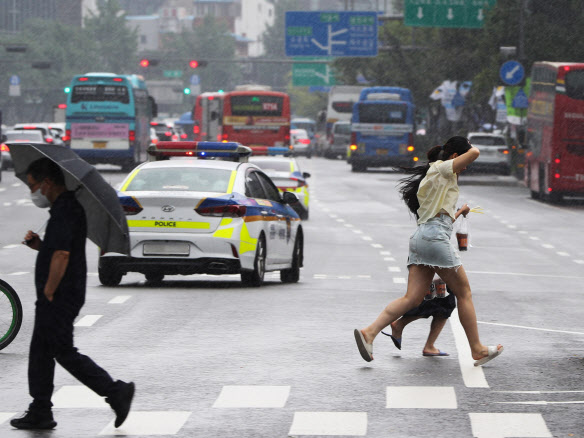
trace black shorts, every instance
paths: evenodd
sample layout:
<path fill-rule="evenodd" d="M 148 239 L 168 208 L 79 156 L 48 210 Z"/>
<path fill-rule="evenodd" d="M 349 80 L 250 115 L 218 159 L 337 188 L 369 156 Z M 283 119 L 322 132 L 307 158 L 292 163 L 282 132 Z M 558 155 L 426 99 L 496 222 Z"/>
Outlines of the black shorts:
<path fill-rule="evenodd" d="M 425 300 L 418 306 L 404 314 L 403 317 L 418 317 L 427 318 L 431 316 L 435 316 L 445 318 L 449 318 L 452 312 L 456 307 L 456 301 L 453 294 L 449 293 L 445 298 L 435 298 L 431 300 Z"/>

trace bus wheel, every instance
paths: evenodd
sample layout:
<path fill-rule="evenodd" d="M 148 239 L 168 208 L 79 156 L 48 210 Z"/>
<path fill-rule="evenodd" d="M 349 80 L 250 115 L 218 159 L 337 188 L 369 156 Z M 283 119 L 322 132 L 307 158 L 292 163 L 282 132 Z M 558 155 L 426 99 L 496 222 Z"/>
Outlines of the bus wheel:
<path fill-rule="evenodd" d="M 539 199 L 539 193 L 533 190 L 530 191 L 531 197 L 532 199 L 537 200 Z"/>
<path fill-rule="evenodd" d="M 365 172 L 367 168 L 364 164 L 358 163 L 352 163 L 352 172 Z"/>

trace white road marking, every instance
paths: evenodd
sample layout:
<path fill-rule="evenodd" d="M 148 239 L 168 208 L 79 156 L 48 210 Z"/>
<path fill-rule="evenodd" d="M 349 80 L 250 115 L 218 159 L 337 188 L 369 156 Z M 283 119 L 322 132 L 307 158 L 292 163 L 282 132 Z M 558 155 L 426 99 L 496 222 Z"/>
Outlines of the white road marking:
<path fill-rule="evenodd" d="M 0 192 L 2 192 L 6 190 L 6 188 L 0 188 Z"/>
<path fill-rule="evenodd" d="M 371 277 L 370 275 L 357 275 L 357 278 L 368 279 L 372 278 Z"/>
<path fill-rule="evenodd" d="M 341 223 L 345 222 L 345 219 L 340 218 L 335 220 L 338 222 Z"/>
<path fill-rule="evenodd" d="M 15 187 L 19 187 L 23 184 L 16 182 L 18 183 L 14 183 L 10 186 Z"/>
<path fill-rule="evenodd" d="M 65 385 L 56 392 L 52 398 L 54 408 L 110 408 L 110 406 L 106 403 L 104 398 L 100 396 L 88 388 L 82 385 Z"/>
<path fill-rule="evenodd" d="M 352 231 L 356 234 L 362 234 L 362 231 L 361 230 L 353 229 Z"/>
<path fill-rule="evenodd" d="M 98 435 L 135 435 L 139 436 L 164 435 L 174 435 L 178 433 L 184 425 L 190 416 L 192 412 L 180 411 L 131 411 L 123 425 L 119 428 L 115 428 L 113 419 Z"/>
<path fill-rule="evenodd" d="M 352 228 L 355 227 L 351 224 L 349 224 L 345 223 L 344 226 L 348 228 Z"/>
<path fill-rule="evenodd" d="M 513 438 L 517 437 L 526 438 L 551 438 L 552 436 L 541 414 L 537 413 L 469 413 L 473 437 L 478 438 Z"/>
<path fill-rule="evenodd" d="M 536 236 L 530 236 L 529 238 L 532 240 L 540 240 L 540 238 Z"/>
<path fill-rule="evenodd" d="M 24 271 L 20 272 L 14 272 L 6 275 L 17 276 L 25 275 L 29 274 L 29 272 L 25 272 Z"/>
<path fill-rule="evenodd" d="M 388 386 L 386 389 L 386 408 L 405 409 L 415 408 L 426 409 L 457 409 L 457 401 L 455 392 L 453 387 L 427 386 Z"/>
<path fill-rule="evenodd" d="M 12 205 L 10 202 L 5 202 L 2 204 L 6 207 L 8 207 Z"/>
<path fill-rule="evenodd" d="M 510 229 L 515 229 L 518 227 L 515 225 L 508 225 L 506 226 Z"/>
<path fill-rule="evenodd" d="M 463 328 L 459 320 L 457 312 L 453 312 L 450 318 L 450 325 L 452 329 L 458 354 L 458 359 L 464 383 L 468 388 L 489 388 L 488 384 L 481 366 L 475 367 L 470 348 Z"/>
<path fill-rule="evenodd" d="M 565 257 L 568 256 L 570 256 L 570 254 L 566 252 L 560 251 L 559 251 L 555 253 L 557 254 L 557 255 Z"/>
<path fill-rule="evenodd" d="M 483 324 L 500 326 L 507 327 L 527 329 L 531 330 L 551 332 L 569 334 L 584 335 L 584 332 L 568 331 L 551 329 L 547 329 L 538 327 L 533 327 L 517 325 L 498 323 L 489 322 L 477 321 L 478 323 Z"/>
<path fill-rule="evenodd" d="M 384 257 L 384 261 L 395 261 L 395 258 L 391 257 Z"/>
<path fill-rule="evenodd" d="M 391 272 L 401 272 L 401 269 L 399 267 L 391 266 L 389 268 L 388 266 L 388 271 Z"/>
<path fill-rule="evenodd" d="M 374 248 L 383 248 L 383 245 L 381 244 L 374 243 L 370 245 Z"/>
<path fill-rule="evenodd" d="M 465 272 L 475 274 L 498 275 L 511 275 L 516 276 L 539 277 L 551 278 L 574 279 L 584 279 L 584 277 L 580 276 L 566 276 L 562 275 L 542 274 L 517 273 L 515 272 L 501 272 L 479 271 L 467 271 Z"/>
<path fill-rule="evenodd" d="M 336 218 L 339 216 L 335 214 L 330 214 L 328 215 L 332 218 Z"/>
<path fill-rule="evenodd" d="M 549 249 L 553 249 L 554 247 L 553 245 L 549 244 L 542 244 L 541 246 L 544 248 Z"/>
<path fill-rule="evenodd" d="M 290 386 L 273 386 L 251 385 L 243 385 L 239 386 L 227 385 L 222 388 L 221 392 L 213 405 L 214 408 L 284 408 L 290 393 Z"/>
<path fill-rule="evenodd" d="M 520 391 L 522 390 L 518 391 L 494 391 L 492 392 L 501 393 L 505 393 L 526 394 L 546 394 L 567 393 L 584 393 L 584 390 L 567 390 L 557 391 L 551 390 L 547 391 L 547 390 L 542 391 L 538 390 L 534 390 L 532 391 L 528 390 Z"/>
<path fill-rule="evenodd" d="M 574 262 L 580 264 L 584 264 L 584 260 L 573 260 Z"/>
<path fill-rule="evenodd" d="M 122 304 L 126 302 L 127 300 L 131 298 L 131 296 L 129 295 L 120 295 L 122 296 L 117 296 L 111 299 L 108 303 L 109 304 Z"/>
<path fill-rule="evenodd" d="M 406 284 L 406 279 L 402 277 L 393 277 L 393 282 L 397 284 Z"/>
<path fill-rule="evenodd" d="M 541 405 L 562 404 L 584 404 L 584 401 L 549 401 L 551 402 L 545 401 L 521 401 L 517 402 L 493 402 L 496 404 L 508 404 L 529 405 Z"/>
<path fill-rule="evenodd" d="M 87 327 L 91 326 L 100 319 L 103 315 L 84 315 L 79 321 L 74 324 L 74 326 L 79 327 Z"/>
<path fill-rule="evenodd" d="M 506 220 L 501 220 L 500 222 L 503 224 L 507 224 L 509 222 Z"/>
<path fill-rule="evenodd" d="M 391 252 L 389 251 L 380 251 L 380 255 L 391 255 Z"/>
<path fill-rule="evenodd" d="M 16 415 L 16 413 L 4 412 L 0 412 L 0 425 L 15 415 Z"/>
<path fill-rule="evenodd" d="M 373 238 L 369 236 L 362 236 L 362 239 L 366 241 L 370 241 L 374 239 Z"/>
<path fill-rule="evenodd" d="M 11 245 L 7 245 L 2 248 L 6 249 L 10 249 L 22 246 L 22 244 L 9 244 Z"/>
<path fill-rule="evenodd" d="M 367 432 L 367 412 L 295 412 L 290 430 L 287 436 L 304 435 L 343 435 L 364 436 Z"/>
<path fill-rule="evenodd" d="M 518 232 L 518 233 L 523 234 L 527 234 L 528 232 L 529 231 L 521 230 L 519 231 Z"/>

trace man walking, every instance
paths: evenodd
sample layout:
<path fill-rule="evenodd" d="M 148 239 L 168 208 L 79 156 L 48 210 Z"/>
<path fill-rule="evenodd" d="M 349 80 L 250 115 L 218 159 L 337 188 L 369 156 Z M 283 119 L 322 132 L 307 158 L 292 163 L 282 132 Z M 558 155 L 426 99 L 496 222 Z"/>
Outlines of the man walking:
<path fill-rule="evenodd" d="M 54 387 L 55 360 L 82 383 L 106 399 L 116 414 L 115 427 L 119 427 L 125 420 L 129 412 L 134 394 L 134 384 L 114 380 L 90 358 L 78 352 L 73 343 L 73 323 L 85 301 L 87 265 L 85 255 L 87 228 L 85 212 L 71 191 L 67 190 L 62 169 L 48 158 L 42 158 L 31 163 L 27 170 L 27 178 L 33 203 L 40 208 L 52 207 L 43 242 L 36 233 L 28 230 L 24 241 L 29 247 L 38 251 L 35 270 L 35 282 L 37 297 L 35 305 L 35 323 L 30 348 L 28 376 L 29 392 L 33 399 L 26 413 L 20 418 L 11 420 L 10 424 L 17 429 L 53 429 L 57 424 L 53 419 L 51 399 Z"/>

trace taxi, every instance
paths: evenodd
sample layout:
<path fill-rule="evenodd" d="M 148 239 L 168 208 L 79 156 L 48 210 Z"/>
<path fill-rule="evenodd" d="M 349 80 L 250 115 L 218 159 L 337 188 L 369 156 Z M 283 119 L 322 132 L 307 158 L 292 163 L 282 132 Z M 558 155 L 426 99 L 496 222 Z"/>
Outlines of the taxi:
<path fill-rule="evenodd" d="M 256 165 L 271 178 L 274 183 L 282 193 L 289 192 L 294 192 L 300 201 L 295 204 L 291 205 L 297 212 L 302 220 L 307 220 L 309 216 L 309 189 L 308 180 L 310 173 L 301 171 L 298 161 L 294 157 L 290 156 L 287 148 L 273 147 L 251 147 L 252 151 L 252 155 L 249 159 L 250 162 Z"/>
<path fill-rule="evenodd" d="M 298 281 L 303 261 L 304 240 L 301 219 L 290 205 L 298 202 L 297 196 L 291 192 L 280 193 L 269 177 L 256 166 L 246 161 L 252 150 L 237 143 L 203 142 L 160 142 L 147 149 L 152 160 L 137 166 L 120 185 L 118 193 L 119 199 L 127 218 L 130 240 L 130 256 L 113 253 L 100 254 L 98 268 L 99 281 L 105 286 L 117 286 L 125 273 L 136 272 L 144 274 L 148 282 L 160 282 L 167 275 L 216 274 L 240 274 L 243 284 L 251 286 L 261 286 L 266 271 L 280 271 L 281 282 L 293 283 Z"/>

